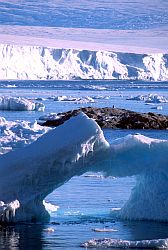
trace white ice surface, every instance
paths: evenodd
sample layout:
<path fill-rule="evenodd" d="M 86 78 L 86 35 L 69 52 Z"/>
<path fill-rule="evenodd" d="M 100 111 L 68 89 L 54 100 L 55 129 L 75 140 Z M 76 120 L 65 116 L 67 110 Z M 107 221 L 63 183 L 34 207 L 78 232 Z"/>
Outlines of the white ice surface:
<path fill-rule="evenodd" d="M 75 79 L 136 79 L 147 80 L 164 81 L 168 80 L 168 74 L 167 61 L 168 55 L 163 53 L 143 54 L 114 52 L 102 50 L 87 50 L 55 48 L 39 46 L 23 46 L 0 44 L 0 79 L 7 80 L 11 79 L 22 80 L 42 80 L 49 79 L 56 80 L 60 79 L 64 80 Z"/>

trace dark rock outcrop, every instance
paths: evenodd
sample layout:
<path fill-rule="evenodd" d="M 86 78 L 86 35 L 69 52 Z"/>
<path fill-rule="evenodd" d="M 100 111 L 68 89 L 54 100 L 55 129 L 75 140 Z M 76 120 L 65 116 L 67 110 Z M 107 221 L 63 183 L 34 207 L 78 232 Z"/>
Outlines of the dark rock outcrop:
<path fill-rule="evenodd" d="M 85 107 L 87 108 L 82 108 L 62 113 L 58 113 L 59 119 L 55 120 L 49 120 L 45 121 L 42 125 L 45 126 L 49 126 L 54 127 L 58 126 L 62 124 L 67 120 L 83 111 L 88 117 L 92 118 L 98 123 L 100 127 L 105 128 L 110 128 L 131 129 L 168 129 L 168 116 L 164 115 L 157 114 L 149 112 L 150 113 L 141 113 L 123 109 L 104 107 L 106 108 Z"/>

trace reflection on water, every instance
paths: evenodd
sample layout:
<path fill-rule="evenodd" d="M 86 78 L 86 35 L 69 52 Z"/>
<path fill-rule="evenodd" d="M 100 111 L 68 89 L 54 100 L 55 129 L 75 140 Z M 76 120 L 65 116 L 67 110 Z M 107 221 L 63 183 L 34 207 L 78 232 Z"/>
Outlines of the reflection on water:
<path fill-rule="evenodd" d="M 36 250 L 45 249 L 51 250 L 54 249 L 70 249 L 75 250 L 80 249 L 80 244 L 85 241 L 92 238 L 109 238 L 131 240 L 154 239 L 164 238 L 168 238 L 168 223 L 146 222 L 136 222 L 123 221 L 105 220 L 104 221 L 92 219 L 91 218 L 80 223 L 79 221 L 75 223 L 75 217 L 74 221 L 68 222 L 56 223 L 52 223 L 52 222 L 48 225 L 33 224 L 9 226 L 5 228 L 1 228 L 0 233 L 0 249 L 5 250 L 12 249 L 10 250 L 23 249 L 38 249 Z M 116 230 L 116 232 L 108 232 L 98 233 L 93 231 L 94 228 L 107 228 L 112 228 Z M 49 228 L 47 227 L 54 229 L 52 233 L 44 229 Z"/>
<path fill-rule="evenodd" d="M 18 249 L 42 249 L 42 234 L 43 226 L 41 225 L 32 225 L 27 224 L 23 225 L 20 225 L 8 226 L 0 229 L 0 249 L 4 249 L 5 250 L 9 249 L 13 250 Z"/>

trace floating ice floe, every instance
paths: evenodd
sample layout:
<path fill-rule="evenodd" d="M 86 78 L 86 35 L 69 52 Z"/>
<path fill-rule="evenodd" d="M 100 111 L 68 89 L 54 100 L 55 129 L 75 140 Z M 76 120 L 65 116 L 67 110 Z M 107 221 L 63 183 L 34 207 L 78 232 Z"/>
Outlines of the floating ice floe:
<path fill-rule="evenodd" d="M 155 106 L 151 107 L 151 109 L 162 110 L 164 108 L 161 106 Z"/>
<path fill-rule="evenodd" d="M 109 89 L 108 88 L 104 86 L 96 85 L 83 85 L 82 84 L 81 89 L 90 90 L 98 90 L 101 91 Z"/>
<path fill-rule="evenodd" d="M 92 230 L 92 231 L 97 232 L 117 232 L 118 230 L 111 228 L 95 228 L 93 229 Z"/>
<path fill-rule="evenodd" d="M 43 122 L 49 120 L 56 120 L 61 118 L 61 115 L 57 115 L 57 113 L 50 113 L 39 117 L 39 121 L 40 120 Z"/>
<path fill-rule="evenodd" d="M 133 241 L 117 239 L 105 238 L 103 239 L 93 239 L 88 241 L 81 245 L 82 247 L 89 248 L 111 248 L 136 248 L 144 249 L 148 248 L 153 249 L 159 248 L 167 249 L 168 247 L 168 239 L 161 239 L 145 240 Z"/>
<path fill-rule="evenodd" d="M 39 97 L 35 98 L 34 100 L 38 101 L 42 101 L 46 99 L 45 98 Z"/>
<path fill-rule="evenodd" d="M 104 175 L 100 174 L 87 174 L 85 175 L 84 176 L 84 177 L 89 178 L 94 178 L 103 179 L 104 177 Z"/>
<path fill-rule="evenodd" d="M 84 97 L 79 97 L 63 96 L 58 96 L 54 98 L 54 101 L 61 101 L 59 102 L 64 101 L 68 102 L 81 103 L 91 103 L 95 102 L 94 99 L 88 96 Z"/>
<path fill-rule="evenodd" d="M 1 97 L 0 98 L 0 110 L 18 111 L 44 111 L 45 107 L 44 103 L 34 102 L 25 98 L 17 97 L 7 97 L 3 96 Z"/>
<path fill-rule="evenodd" d="M 126 99 L 128 100 L 143 101 L 146 103 L 168 103 L 168 99 L 166 97 L 158 95 L 159 94 L 150 94 L 146 95 L 140 95 L 128 98 Z"/>
<path fill-rule="evenodd" d="M 48 233 L 53 233 L 55 231 L 54 228 L 52 228 L 48 227 L 50 228 L 46 228 L 42 231 L 44 231 Z"/>
<path fill-rule="evenodd" d="M 14 84 L 8 84 L 3 86 L 5 88 L 14 88 L 18 87 Z"/>
<path fill-rule="evenodd" d="M 46 200 L 43 200 L 43 204 L 48 212 L 56 212 L 59 208 L 59 206 L 57 206 L 45 201 Z"/>
<path fill-rule="evenodd" d="M 112 98 L 112 96 L 106 96 L 102 95 L 98 95 L 96 96 L 95 96 L 90 97 L 96 100 L 99 99 L 99 100 L 104 99 L 108 100 Z"/>

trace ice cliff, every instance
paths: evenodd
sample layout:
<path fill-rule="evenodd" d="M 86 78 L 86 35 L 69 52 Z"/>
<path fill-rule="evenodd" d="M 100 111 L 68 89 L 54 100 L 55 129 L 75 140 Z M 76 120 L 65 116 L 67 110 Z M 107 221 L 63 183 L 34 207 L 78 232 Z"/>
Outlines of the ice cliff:
<path fill-rule="evenodd" d="M 21 46 L 0 44 L 0 79 L 7 80 L 9 79 L 26 80 L 54 79 L 52 80 L 62 79 L 66 80 L 73 79 L 135 79 L 148 80 L 163 81 L 168 80 L 168 54 L 157 53 L 155 54 L 140 54 L 103 51 L 80 50 L 72 49 L 61 49 L 45 47 L 29 46 Z"/>

